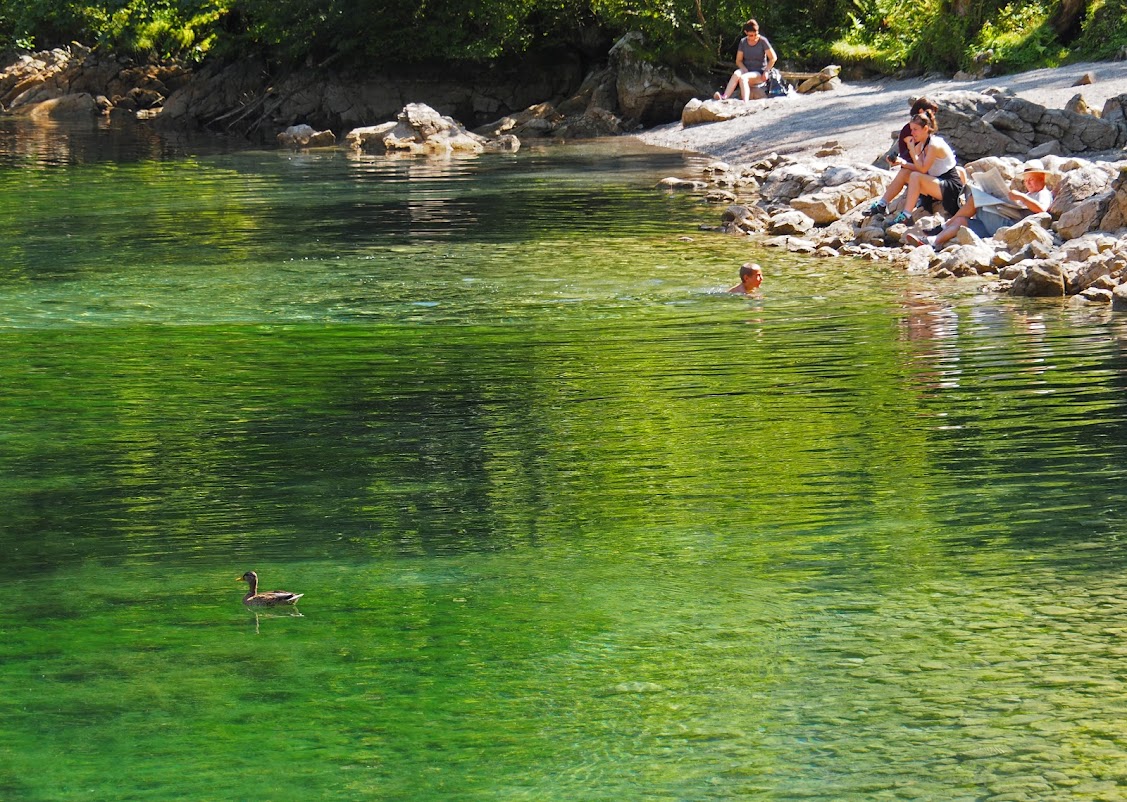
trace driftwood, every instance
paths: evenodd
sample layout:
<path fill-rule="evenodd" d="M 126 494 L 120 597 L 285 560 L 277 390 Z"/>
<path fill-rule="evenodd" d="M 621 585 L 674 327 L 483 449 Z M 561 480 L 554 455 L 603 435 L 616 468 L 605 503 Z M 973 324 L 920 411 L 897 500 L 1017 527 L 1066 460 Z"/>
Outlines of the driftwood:
<path fill-rule="evenodd" d="M 818 72 L 795 72 L 780 70 L 780 74 L 783 79 L 791 83 L 797 84 L 822 75 Z"/>

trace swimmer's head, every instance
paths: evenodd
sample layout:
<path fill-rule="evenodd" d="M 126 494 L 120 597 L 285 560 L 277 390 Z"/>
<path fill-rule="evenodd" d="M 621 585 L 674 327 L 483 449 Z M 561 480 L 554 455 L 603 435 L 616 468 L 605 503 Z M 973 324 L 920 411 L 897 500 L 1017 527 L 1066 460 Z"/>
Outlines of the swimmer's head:
<path fill-rule="evenodd" d="M 746 288 L 753 289 L 758 287 L 763 282 L 763 275 L 761 267 L 757 263 L 749 262 L 742 265 L 739 270 L 739 277 L 741 282 Z"/>

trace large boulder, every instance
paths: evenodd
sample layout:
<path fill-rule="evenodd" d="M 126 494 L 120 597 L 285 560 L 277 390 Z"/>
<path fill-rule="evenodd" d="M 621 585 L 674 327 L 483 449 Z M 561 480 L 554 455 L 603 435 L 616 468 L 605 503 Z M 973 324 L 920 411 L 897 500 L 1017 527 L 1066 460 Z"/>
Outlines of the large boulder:
<path fill-rule="evenodd" d="M 944 250 L 934 265 L 935 269 L 949 271 L 952 275 L 961 277 L 966 276 L 977 275 L 990 270 L 994 259 L 994 249 L 979 241 L 960 245 Z"/>
<path fill-rule="evenodd" d="M 1058 219 L 1084 200 L 1106 191 L 1110 186 L 1112 178 L 1109 172 L 1094 164 L 1084 163 L 1074 167 L 1060 176 L 1054 191 L 1054 199 L 1049 212 Z"/>
<path fill-rule="evenodd" d="M 404 152 L 415 154 L 443 155 L 456 152 L 469 153 L 480 153 L 488 149 L 501 150 L 517 150 L 520 141 L 509 135 L 491 139 L 467 131 L 460 123 L 424 104 L 407 104 L 397 117 L 397 121 L 352 130 L 345 139 L 353 150 L 381 153 L 392 152 Z"/>
<path fill-rule="evenodd" d="M 655 64 L 647 58 L 643 51 L 643 36 L 637 32 L 630 32 L 623 36 L 609 51 L 609 62 L 616 76 L 618 110 L 628 129 L 638 124 L 653 125 L 677 120 L 686 103 L 700 93 L 700 89 L 675 75 L 669 68 Z"/>
<path fill-rule="evenodd" d="M 866 201 L 878 196 L 884 189 L 884 178 L 877 175 L 871 175 L 866 178 L 859 178 L 847 183 L 825 187 L 816 192 L 798 196 L 791 201 L 791 206 L 807 215 L 818 225 L 826 225 L 839 219 Z"/>
<path fill-rule="evenodd" d="M 1053 228 L 1063 239 L 1072 239 L 1098 229 L 1115 195 L 1114 190 L 1108 190 L 1098 195 L 1085 199 L 1066 212 L 1054 223 Z"/>
<path fill-rule="evenodd" d="M 1124 167 L 1113 183 L 1114 193 L 1110 199 L 1107 210 L 1100 222 L 1100 229 L 1104 231 L 1115 231 L 1127 227 L 1127 167 Z"/>
<path fill-rule="evenodd" d="M 1107 99 L 1099 116 L 1106 122 L 1114 126 L 1118 132 L 1116 147 L 1124 147 L 1127 143 L 1127 95 L 1119 95 Z"/>
<path fill-rule="evenodd" d="M 768 223 L 768 230 L 773 234 L 778 234 L 802 236 L 810 232 L 814 227 L 814 222 L 810 217 L 798 210 L 792 210 L 779 213 L 771 217 Z"/>
<path fill-rule="evenodd" d="M 777 203 L 788 203 L 806 192 L 815 191 L 820 187 L 820 172 L 809 164 L 797 162 L 782 165 L 771 172 L 761 186 L 761 193 L 763 197 Z"/>
<path fill-rule="evenodd" d="M 1015 253 L 1035 243 L 1039 243 L 1049 250 L 1055 245 L 1052 234 L 1046 228 L 1051 222 L 1051 216 L 1047 213 L 1028 216 L 1008 227 L 1000 229 L 994 234 L 994 239 L 1000 240 L 1011 253 Z"/>
<path fill-rule="evenodd" d="M 758 112 L 764 107 L 761 103 L 753 102 L 746 103 L 741 100 L 702 100 L 694 98 L 688 101 L 684 106 L 681 113 L 682 126 L 687 127 L 701 124 L 726 121 Z"/>
<path fill-rule="evenodd" d="M 796 90 L 801 94 L 805 94 L 818 91 L 831 91 L 840 88 L 842 82 L 839 76 L 841 69 L 839 65 L 828 65 L 816 74 L 799 82 Z"/>
<path fill-rule="evenodd" d="M 75 120 L 90 119 L 100 113 L 100 108 L 94 97 L 87 93 L 79 93 L 60 96 L 25 105 L 19 111 L 34 120 Z"/>
<path fill-rule="evenodd" d="M 1029 260 L 1019 265 L 1024 270 L 1014 281 L 1010 289 L 1011 295 L 1030 297 L 1065 297 L 1065 276 L 1062 266 L 1056 263 L 1044 260 Z"/>
<path fill-rule="evenodd" d="M 1127 284 L 1119 284 L 1112 292 L 1112 303 L 1111 307 L 1113 311 L 1123 312 L 1127 310 Z"/>
<path fill-rule="evenodd" d="M 474 132 L 485 137 L 497 137 L 508 134 L 523 138 L 537 138 L 551 135 L 557 127 L 564 123 L 566 117 L 550 103 L 539 103 L 519 112 L 505 116 L 493 122 L 475 129 Z"/>
<path fill-rule="evenodd" d="M 1010 138 L 983 120 L 984 116 L 998 108 L 998 100 L 994 96 L 966 90 L 935 94 L 934 99 L 939 106 L 937 117 L 941 134 L 951 145 L 962 161 L 966 162 L 992 155 L 1019 152 Z"/>
<path fill-rule="evenodd" d="M 1048 109 L 1031 101 L 988 90 L 982 93 L 965 90 L 938 94 L 934 98 L 939 105 L 938 120 L 942 133 L 965 163 L 991 155 L 1010 154 L 1027 155 L 1033 150 L 1054 142 L 1047 150 L 1054 151 L 1060 149 L 1074 153 L 1102 151 L 1114 148 L 1124 137 L 1124 129 L 1113 120 L 1107 120 L 1085 113 L 1060 109 Z"/>
<path fill-rule="evenodd" d="M 581 114 L 569 117 L 552 134 L 557 137 L 574 139 L 579 138 L 593 138 L 619 135 L 624 132 L 621 120 L 609 110 L 592 105 Z"/>

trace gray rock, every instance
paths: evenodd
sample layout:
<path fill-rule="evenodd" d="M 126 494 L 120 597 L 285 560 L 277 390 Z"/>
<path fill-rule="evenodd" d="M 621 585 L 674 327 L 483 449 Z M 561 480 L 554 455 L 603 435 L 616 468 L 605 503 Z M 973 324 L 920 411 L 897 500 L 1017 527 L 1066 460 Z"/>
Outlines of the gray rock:
<path fill-rule="evenodd" d="M 677 177 L 668 177 L 661 180 L 658 184 L 659 188 L 670 190 L 697 191 L 706 189 L 708 186 L 707 182 L 681 178 Z"/>
<path fill-rule="evenodd" d="M 770 200 L 782 203 L 788 203 L 804 193 L 814 190 L 819 186 L 819 174 L 811 165 L 800 163 L 794 163 L 781 166 L 772 171 L 762 185 L 761 194 Z"/>
<path fill-rule="evenodd" d="M 1015 279 L 1010 289 L 1011 295 L 1030 297 L 1065 297 L 1065 277 L 1061 266 L 1052 262 L 1032 260 L 1024 264 L 1025 268 L 1022 274 Z"/>
<path fill-rule="evenodd" d="M 317 131 L 310 126 L 305 124 L 289 127 L 277 135 L 277 140 L 280 146 L 295 149 L 301 149 L 315 147 L 328 147 L 336 145 L 336 138 L 332 131 Z"/>
<path fill-rule="evenodd" d="M 396 122 L 356 129 L 347 134 L 346 141 L 351 148 L 367 152 L 405 152 L 413 154 L 447 154 L 453 152 L 480 153 L 488 149 L 501 149 L 510 150 L 519 147 L 519 140 L 508 135 L 493 140 L 467 131 L 460 123 L 424 104 L 407 104 L 399 114 Z"/>
<path fill-rule="evenodd" d="M 19 112 L 34 120 L 72 120 L 89 119 L 96 116 L 101 112 L 93 96 L 87 93 L 79 93 L 46 98 L 22 103 Z"/>
<path fill-rule="evenodd" d="M 473 130 L 477 134 L 488 137 L 497 137 L 508 134 L 526 138 L 535 138 L 549 136 L 557 126 L 563 123 L 566 118 L 551 103 L 542 103 L 531 106 L 520 112 L 506 116 Z"/>
<path fill-rule="evenodd" d="M 1113 302 L 1113 291 L 1101 288 L 1089 287 L 1080 292 L 1077 297 L 1083 297 L 1087 302 L 1102 304 L 1107 304 Z"/>
<path fill-rule="evenodd" d="M 1101 119 L 1115 127 L 1119 133 L 1116 142 L 1116 147 L 1123 147 L 1127 142 L 1127 95 L 1119 95 L 1106 100 L 1100 115 Z"/>
<path fill-rule="evenodd" d="M 814 228 L 814 220 L 799 210 L 790 210 L 772 216 L 768 223 L 768 229 L 772 234 L 793 235 L 805 235 Z M 815 248 L 812 244 L 811 251 Z"/>
<path fill-rule="evenodd" d="M 1112 310 L 1122 312 L 1127 311 L 1127 284 L 1121 284 L 1115 288 L 1112 295 L 1111 306 Z"/>
<path fill-rule="evenodd" d="M 1049 211 L 1054 217 L 1059 218 L 1083 201 L 1107 190 L 1111 183 L 1111 176 L 1107 171 L 1090 163 L 1065 172 L 1058 180 L 1054 192 L 1054 199 Z"/>
<path fill-rule="evenodd" d="M 791 201 L 791 206 L 807 215 L 818 225 L 826 225 L 837 220 L 881 192 L 883 188 L 883 177 L 873 175 L 867 178 L 862 178 L 849 183 L 825 188 L 812 194 L 799 196 Z"/>
<path fill-rule="evenodd" d="M 689 100 L 682 109 L 681 120 L 683 126 L 688 127 L 701 124 L 725 121 L 755 113 L 762 109 L 762 105 L 756 102 L 744 102 L 740 100 L 702 100 L 694 98 Z"/>
<path fill-rule="evenodd" d="M 1009 251 L 1016 252 L 1035 243 L 1040 243 L 1050 250 L 1055 244 L 1053 237 L 1046 227 L 1051 221 L 1050 215 L 1046 214 L 1030 215 L 1008 227 L 1001 229 L 994 234 L 994 239 L 1003 242 Z"/>
<path fill-rule="evenodd" d="M 669 68 L 655 64 L 645 56 L 643 36 L 637 32 L 630 32 L 623 36 L 610 50 L 608 56 L 610 65 L 615 72 L 618 109 L 628 129 L 638 124 L 649 125 L 675 120 L 682 113 L 683 107 L 699 93 L 699 88 L 676 76 Z"/>
<path fill-rule="evenodd" d="M 961 245 L 944 250 L 936 264 L 935 268 L 946 270 L 952 275 L 958 277 L 977 275 L 981 272 L 988 271 L 992 268 L 993 250 L 980 242 L 968 245 Z"/>
<path fill-rule="evenodd" d="M 1063 154 L 1063 147 L 1059 141 L 1055 139 L 1050 139 L 1031 149 L 1026 155 L 1027 159 L 1043 159 L 1048 156 L 1054 156 Z"/>
<path fill-rule="evenodd" d="M 1099 226 L 1102 231 L 1115 231 L 1127 227 L 1127 168 L 1124 168 L 1120 175 L 1112 184 L 1114 192 L 1109 201 L 1107 210 L 1100 222 Z"/>
<path fill-rule="evenodd" d="M 1059 217 L 1053 228 L 1063 239 L 1072 239 L 1097 229 L 1115 195 L 1114 191 L 1109 190 L 1080 202 Z"/>

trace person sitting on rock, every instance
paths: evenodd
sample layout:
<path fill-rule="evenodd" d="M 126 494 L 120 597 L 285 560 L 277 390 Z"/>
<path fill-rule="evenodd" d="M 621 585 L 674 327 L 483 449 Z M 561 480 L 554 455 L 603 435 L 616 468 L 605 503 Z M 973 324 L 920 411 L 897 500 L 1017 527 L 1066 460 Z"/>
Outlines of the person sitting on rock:
<path fill-rule="evenodd" d="M 724 92 L 714 94 L 714 100 L 725 100 L 730 98 L 738 84 L 742 100 L 749 101 L 754 91 L 756 98 L 766 97 L 766 93 L 757 87 L 766 82 L 768 72 L 775 64 L 777 56 L 768 40 L 759 34 L 759 23 L 754 19 L 749 19 L 742 28 L 746 37 L 740 40 L 736 56 L 737 68 L 732 75 Z"/>
<path fill-rule="evenodd" d="M 755 292 L 762 283 L 763 279 L 762 269 L 757 263 L 749 262 L 741 266 L 739 272 L 740 283 L 732 288 L 727 292 L 738 294 L 751 294 Z"/>
<path fill-rule="evenodd" d="M 911 221 L 911 213 L 921 195 L 939 200 L 949 215 L 957 214 L 964 183 L 957 166 L 955 153 L 948 143 L 935 133 L 938 129 L 934 112 L 926 109 L 913 116 L 909 123 L 910 135 L 906 141 L 909 157 L 880 198 L 872 203 L 868 211 L 869 215 L 886 214 L 888 203 L 906 188 L 904 209 L 891 221 L 893 225 Z"/>
<path fill-rule="evenodd" d="M 1034 159 L 1027 164 L 1021 175 L 1026 192 L 1009 191 L 1009 203 L 985 206 L 977 210 L 973 194 L 935 236 L 923 238 L 910 233 L 906 238 L 913 245 L 929 244 L 938 251 L 957 234 L 958 229 L 965 226 L 982 238 L 991 237 L 1001 227 L 1011 225 L 1017 220 L 1029 215 L 1046 212 L 1053 202 L 1053 195 L 1046 185 L 1048 172 L 1040 160 Z"/>
<path fill-rule="evenodd" d="M 904 125 L 898 134 L 896 144 L 889 152 L 885 158 L 889 165 L 893 167 L 911 162 L 911 158 L 907 143 L 911 135 L 910 122 Z M 936 103 L 926 97 L 919 97 L 913 101 L 910 110 L 910 119 L 925 110 L 937 113 L 939 108 Z"/>

